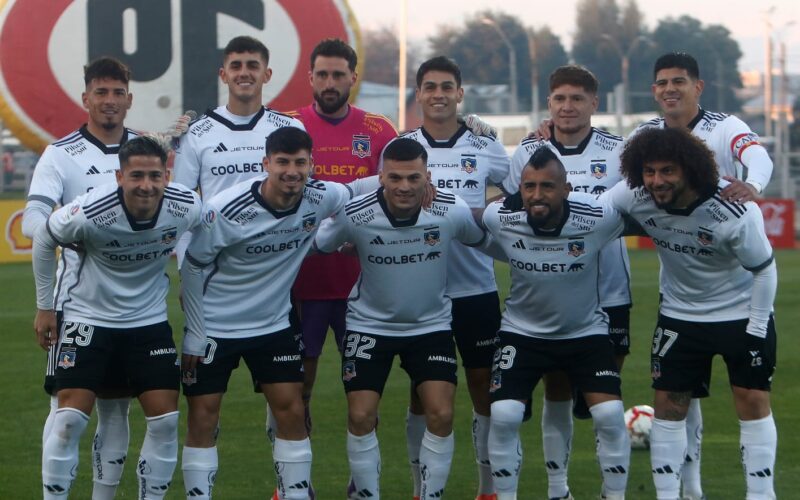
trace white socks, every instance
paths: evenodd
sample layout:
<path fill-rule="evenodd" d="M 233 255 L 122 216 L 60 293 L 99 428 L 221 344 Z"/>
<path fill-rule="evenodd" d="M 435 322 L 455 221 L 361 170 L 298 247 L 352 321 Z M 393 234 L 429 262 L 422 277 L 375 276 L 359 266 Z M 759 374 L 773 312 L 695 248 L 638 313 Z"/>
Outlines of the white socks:
<path fill-rule="evenodd" d="M 673 500 L 680 497 L 680 473 L 686 453 L 686 437 L 685 420 L 677 421 L 671 421 L 654 418 L 650 440 L 651 448 L 650 453 L 652 474 L 658 500 Z"/>
<path fill-rule="evenodd" d="M 42 463 L 43 500 L 57 499 L 61 500 L 66 499 L 78 466 L 78 443 L 89 421 L 89 416 L 79 410 L 72 408 L 57 409 L 53 417 L 53 421 L 43 448 Z"/>
<path fill-rule="evenodd" d="M 96 399 L 98 422 L 92 446 L 93 468 L 93 487 L 92 500 L 113 500 L 122 475 L 129 444 L 129 425 L 128 418 L 130 403 L 130 398 L 122 398 L 118 399 Z"/>
<path fill-rule="evenodd" d="M 490 417 L 477 414 L 473 409 L 473 422 L 472 429 L 473 445 L 475 450 L 479 481 L 478 486 L 478 495 L 489 495 L 494 493 L 494 488 L 489 457 L 488 444 L 488 440 L 490 425 Z"/>
<path fill-rule="evenodd" d="M 748 421 L 740 421 L 740 442 L 742 453 L 742 462 L 744 470 L 747 488 L 746 500 L 772 500 L 776 498 L 773 487 L 774 479 L 774 470 L 777 442 L 777 433 L 772 413 L 769 416 L 761 419 Z"/>
<path fill-rule="evenodd" d="M 700 469 L 703 426 L 702 413 L 699 398 L 693 398 L 690 403 L 685 421 L 686 421 L 687 451 L 681 475 L 682 488 L 684 497 L 700 499 L 703 498 Z"/>
<path fill-rule="evenodd" d="M 163 499 L 170 485 L 175 467 L 177 463 L 177 432 L 179 416 L 178 411 L 168 413 L 153 417 L 146 417 L 147 429 L 140 453 L 137 469 L 137 475 L 139 479 L 139 500 L 158 500 Z"/>
<path fill-rule="evenodd" d="M 450 470 L 454 448 L 454 436 L 452 432 L 447 437 L 441 437 L 433 434 L 426 429 L 423 436 L 420 454 L 420 467 L 421 487 L 420 498 L 440 498 L 444 496 L 444 491 Z"/>
<path fill-rule="evenodd" d="M 379 483 L 381 464 L 380 451 L 376 434 L 375 430 L 363 436 L 355 436 L 348 431 L 347 438 L 347 451 L 351 475 L 355 488 L 354 498 L 369 498 L 375 500 L 379 500 Z"/>
<path fill-rule="evenodd" d="M 218 468 L 218 455 L 216 446 L 209 448 L 197 448 L 184 446 L 182 457 L 182 466 L 186 497 L 196 500 L 209 500 L 212 495 L 212 491 Z"/>
<path fill-rule="evenodd" d="M 568 492 L 568 467 L 571 448 L 571 441 L 573 433 L 572 400 L 564 401 L 552 401 L 544 399 L 542 418 L 541 422 L 543 450 L 546 470 L 548 478 L 548 498 L 560 498 L 566 496 Z"/>
<path fill-rule="evenodd" d="M 308 496 L 311 472 L 312 452 L 309 437 L 302 440 L 286 440 L 275 437 L 273 451 L 273 458 L 277 479 L 277 489 L 281 499 L 291 499 L 306 500 Z"/>
<path fill-rule="evenodd" d="M 630 442 L 624 419 L 624 407 L 621 400 L 613 400 L 597 404 L 589 408 L 592 415 L 594 428 L 597 439 L 597 455 L 603 479 L 603 494 L 610 497 L 619 496 L 624 496 L 627 484 L 630 458 Z"/>
<path fill-rule="evenodd" d="M 525 408 L 525 404 L 515 400 L 503 400 L 492 403 L 491 408 L 489 439 L 489 452 L 494 485 L 499 500 L 509 498 L 515 498 L 519 479 L 519 472 L 522 461 L 522 450 L 519 438 L 519 428 L 522 422 Z"/>
<path fill-rule="evenodd" d="M 45 444 L 52 428 L 53 423 L 55 418 L 55 414 L 58 409 L 58 400 L 56 395 L 50 396 L 49 408 L 49 412 L 43 427 L 42 440 L 42 449 L 44 449 Z"/>
<path fill-rule="evenodd" d="M 407 412 L 406 425 L 407 449 L 413 485 L 413 496 L 420 497 L 421 484 L 419 458 L 422 439 L 425 432 L 426 426 L 425 416 L 412 413 L 409 408 Z"/>

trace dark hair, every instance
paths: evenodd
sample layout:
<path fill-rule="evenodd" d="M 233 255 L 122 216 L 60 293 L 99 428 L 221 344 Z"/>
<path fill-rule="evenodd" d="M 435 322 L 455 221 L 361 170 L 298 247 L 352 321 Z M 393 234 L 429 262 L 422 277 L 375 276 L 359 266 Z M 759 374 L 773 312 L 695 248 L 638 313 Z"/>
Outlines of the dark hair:
<path fill-rule="evenodd" d="M 663 69 L 676 68 L 685 69 L 690 77 L 696 80 L 700 78 L 700 73 L 698 64 L 695 58 L 686 52 L 673 52 L 662 55 L 654 63 L 653 78 L 655 80 L 659 71 Z"/>
<path fill-rule="evenodd" d="M 562 161 L 548 146 L 542 146 L 537 149 L 530 157 L 525 167 L 529 166 L 535 170 L 538 170 L 546 168 L 550 162 L 555 162 L 561 177 L 566 183 L 566 170 Z"/>
<path fill-rule="evenodd" d="M 142 135 L 130 139 L 121 146 L 118 155 L 121 168 L 127 164 L 132 156 L 155 156 L 159 158 L 163 166 L 166 166 L 168 151 L 164 144 L 159 139 L 146 135 Z"/>
<path fill-rule="evenodd" d="M 719 179 L 719 175 L 713 154 L 703 142 L 685 130 L 678 128 L 668 128 L 662 129 L 653 127 L 644 130 L 634 135 L 627 143 L 621 155 L 621 171 L 631 189 L 643 187 L 643 168 L 645 164 L 657 161 L 667 161 L 679 165 L 689 186 L 702 197 L 708 197 L 715 192 Z"/>
<path fill-rule="evenodd" d="M 350 71 L 355 71 L 357 64 L 357 55 L 354 49 L 342 40 L 337 38 L 328 38 L 318 43 L 314 48 L 311 54 L 310 59 L 311 70 L 313 71 L 315 61 L 318 56 L 342 58 L 346 60 Z"/>
<path fill-rule="evenodd" d="M 549 81 L 549 86 L 550 92 L 563 85 L 574 85 L 582 88 L 587 92 L 593 94 L 598 94 L 599 83 L 595 75 L 585 67 L 580 65 L 565 65 L 557 68 L 550 74 Z"/>
<path fill-rule="evenodd" d="M 425 74 L 431 71 L 439 71 L 452 74 L 456 81 L 458 87 L 461 87 L 462 80 L 460 68 L 454 60 L 445 56 L 436 56 L 436 57 L 429 59 L 421 64 L 416 75 L 416 84 L 418 88 L 421 87 Z"/>
<path fill-rule="evenodd" d="M 101 57 L 94 60 L 84 67 L 84 83 L 88 86 L 92 80 L 99 79 L 110 79 L 120 81 L 127 85 L 129 84 L 131 73 L 128 67 L 120 61 L 111 57 Z"/>
<path fill-rule="evenodd" d="M 404 161 L 411 161 L 421 157 L 423 161 L 427 166 L 428 155 L 425 148 L 418 142 L 412 139 L 401 137 L 389 143 L 384 150 L 382 154 L 383 160 Z"/>
<path fill-rule="evenodd" d="M 307 150 L 310 154 L 312 151 L 312 140 L 309 134 L 305 131 L 296 127 L 285 126 L 277 129 L 267 136 L 265 146 L 265 155 L 269 156 L 276 153 L 283 153 L 294 154 L 301 150 Z"/>
<path fill-rule="evenodd" d="M 224 55 L 223 61 L 231 54 L 236 53 L 259 53 L 262 57 L 268 66 L 270 56 L 268 48 L 261 41 L 249 36 L 237 36 L 230 40 L 223 51 Z"/>

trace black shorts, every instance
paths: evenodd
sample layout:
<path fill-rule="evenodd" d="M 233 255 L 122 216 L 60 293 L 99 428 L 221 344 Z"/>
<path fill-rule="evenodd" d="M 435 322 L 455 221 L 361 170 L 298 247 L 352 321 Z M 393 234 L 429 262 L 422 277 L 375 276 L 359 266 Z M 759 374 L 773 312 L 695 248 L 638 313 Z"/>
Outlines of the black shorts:
<path fill-rule="evenodd" d="M 500 325 L 501 318 L 499 298 L 497 291 L 490 293 L 452 299 L 452 319 L 451 326 L 464 368 L 491 368 L 495 349 L 495 341 Z"/>
<path fill-rule="evenodd" d="M 499 342 L 495 353 L 490 388 L 492 401 L 509 399 L 530 400 L 533 390 L 544 373 L 561 370 L 566 372 L 573 387 L 583 392 L 603 393 L 621 396 L 620 378 L 614 357 L 613 348 L 607 335 L 594 335 L 575 339 L 559 340 L 548 340 L 529 337 L 504 331 L 499 331 Z"/>
<path fill-rule="evenodd" d="M 142 327 L 118 329 L 65 321 L 61 325 L 55 371 L 55 390 L 70 388 L 88 389 L 96 393 L 104 389 L 129 390 L 133 397 L 150 390 L 179 390 L 180 372 L 177 363 L 177 352 L 172 336 L 172 331 L 167 321 Z M 118 387 L 113 387 L 110 381 L 120 381 Z"/>
<path fill-rule="evenodd" d="M 273 333 L 251 337 L 230 339 L 208 337 L 205 358 L 197 365 L 196 382 L 190 385 L 183 384 L 183 391 L 186 396 L 194 396 L 226 392 L 231 374 L 239 365 L 240 359 L 244 359 L 258 392 L 261 392 L 261 384 L 303 381 L 302 356 L 297 340 L 299 336 L 293 327 Z"/>
<path fill-rule="evenodd" d="M 615 355 L 627 356 L 630 351 L 630 314 L 631 304 L 601 308 L 609 316 L 609 335 L 612 341 Z"/>
<path fill-rule="evenodd" d="M 342 375 L 345 391 L 371 390 L 382 394 L 384 387 L 392 366 L 395 354 L 400 356 L 401 366 L 408 374 L 415 386 L 426 381 L 444 381 L 457 384 L 457 370 L 456 349 L 451 331 L 440 331 L 406 337 L 398 337 L 360 333 L 348 330 L 345 336 L 344 348 L 342 358 Z"/>
<path fill-rule="evenodd" d="M 751 336 L 745 332 L 748 319 L 722 322 L 694 322 L 679 320 L 659 315 L 658 324 L 654 333 L 651 360 L 652 387 L 657 390 L 676 392 L 693 392 L 693 397 L 704 397 L 709 395 L 712 360 L 715 355 L 721 355 L 726 364 L 730 384 L 738 387 L 769 391 L 775 367 L 776 353 L 776 334 L 773 317 L 769 320 L 766 338 L 759 357 L 754 359 L 751 353 Z"/>

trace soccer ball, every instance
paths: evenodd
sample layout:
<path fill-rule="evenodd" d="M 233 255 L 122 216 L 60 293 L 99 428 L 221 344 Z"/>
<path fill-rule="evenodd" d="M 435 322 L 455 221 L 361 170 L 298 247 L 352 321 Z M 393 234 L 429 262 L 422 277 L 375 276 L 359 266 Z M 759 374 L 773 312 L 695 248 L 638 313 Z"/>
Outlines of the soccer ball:
<path fill-rule="evenodd" d="M 626 426 L 629 434 L 632 449 L 648 449 L 650 446 L 650 435 L 654 414 L 654 410 L 651 406 L 645 405 L 637 405 L 628 409 L 624 415 Z"/>

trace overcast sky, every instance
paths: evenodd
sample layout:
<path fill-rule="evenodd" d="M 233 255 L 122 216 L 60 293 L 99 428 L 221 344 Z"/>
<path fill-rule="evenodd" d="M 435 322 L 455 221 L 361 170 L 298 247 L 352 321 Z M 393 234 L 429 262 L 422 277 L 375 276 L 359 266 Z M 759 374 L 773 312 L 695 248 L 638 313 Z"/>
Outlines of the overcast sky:
<path fill-rule="evenodd" d="M 744 55 L 739 61 L 739 70 L 763 70 L 765 61 L 766 10 L 771 6 L 775 6 L 771 18 L 774 38 L 783 37 L 787 44 L 787 63 L 790 72 L 800 73 L 800 2 L 793 0 L 746 1 L 742 0 L 684 0 L 658 1 L 638 0 L 637 4 L 643 13 L 647 26 L 652 29 L 661 18 L 678 17 L 685 14 L 697 18 L 704 24 L 721 24 L 730 30 L 733 38 L 737 40 Z M 561 0 L 557 2 L 536 0 L 406 0 L 408 5 L 408 31 L 410 39 L 427 49 L 426 37 L 436 31 L 437 26 L 461 23 L 465 17 L 482 10 L 493 9 L 516 16 L 526 26 L 541 27 L 547 25 L 561 38 L 562 43 L 569 50 L 575 27 L 575 16 L 577 0 Z M 400 12 L 400 0 L 347 0 L 360 26 L 367 29 L 383 26 L 395 26 Z M 617 0 L 617 5 L 624 5 L 625 0 Z M 560 6 L 558 10 L 553 8 L 554 3 Z M 794 20 L 796 24 L 785 26 Z"/>

